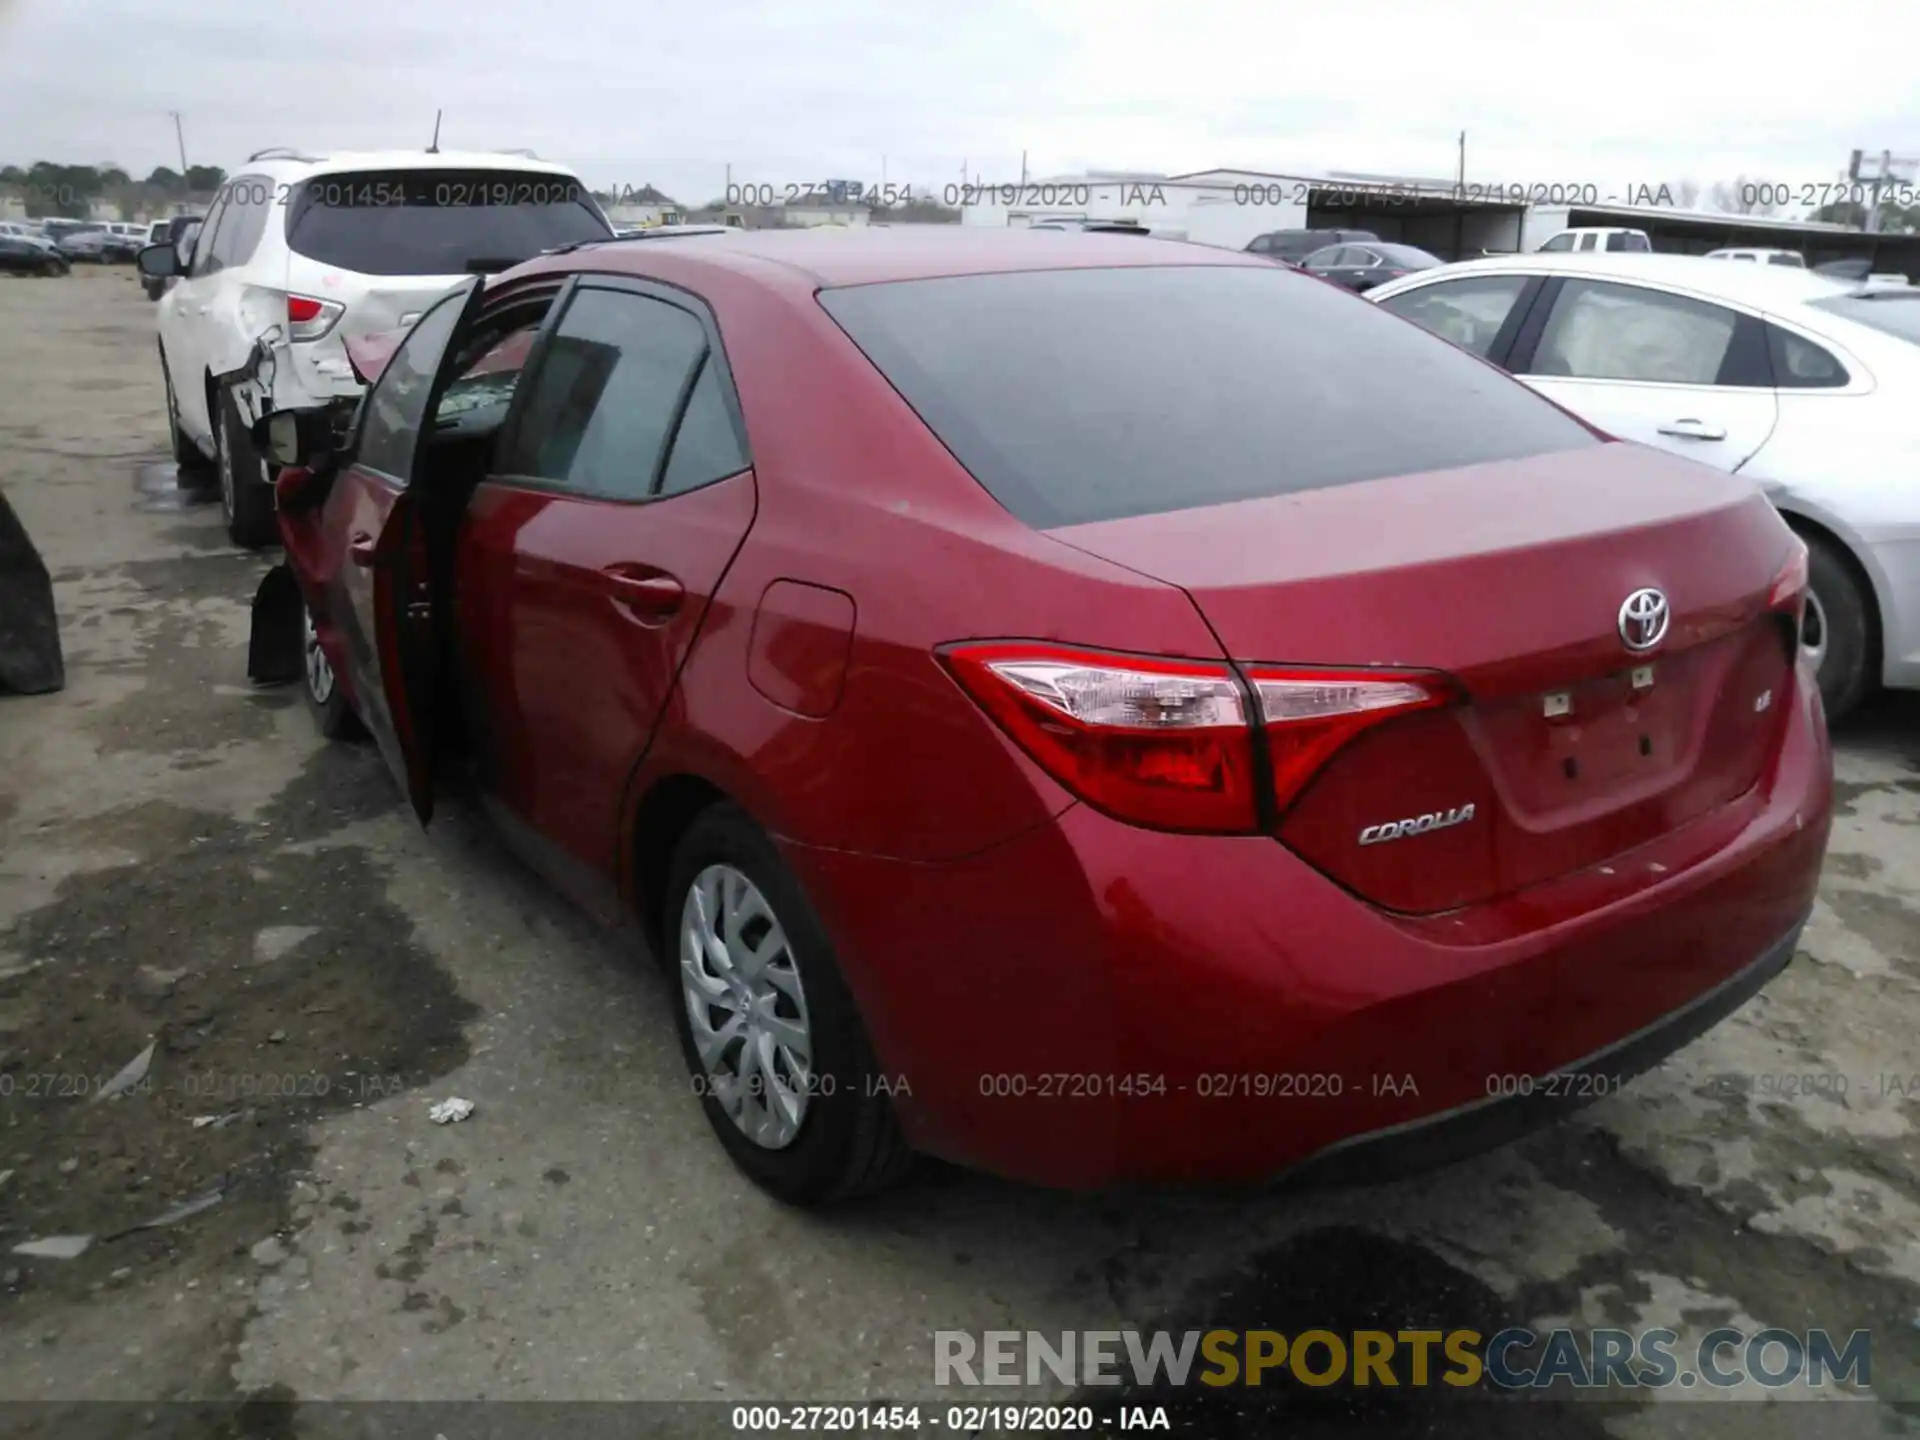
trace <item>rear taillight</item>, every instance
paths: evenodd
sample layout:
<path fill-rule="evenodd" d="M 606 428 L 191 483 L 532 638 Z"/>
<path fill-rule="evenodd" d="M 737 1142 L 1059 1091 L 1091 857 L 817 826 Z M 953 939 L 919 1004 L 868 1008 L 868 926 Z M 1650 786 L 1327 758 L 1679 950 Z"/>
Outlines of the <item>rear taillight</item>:
<path fill-rule="evenodd" d="M 967 694 L 1048 774 L 1085 802 L 1119 819 L 1149 828 L 1186 832 L 1249 833 L 1258 828 L 1251 725 L 1243 687 L 1229 664 L 1132 656 L 1043 643 L 999 642 L 948 646 L 939 656 Z"/>
<path fill-rule="evenodd" d="M 939 655 L 964 690 L 1052 777 L 1082 800 L 1115 817 L 1147 828 L 1198 833 L 1256 833 L 1281 812 L 1334 754 L 1360 733 L 1399 715 L 1451 703 L 1457 692 L 1445 678 L 1422 672 L 1245 666 L 1244 676 L 1228 663 L 1138 656 L 1036 642 L 990 642 L 953 645 Z M 1270 800 L 1264 805 L 1258 791 L 1258 748 L 1264 748 L 1271 777 Z M 1255 747 L 1256 727 L 1265 747 Z"/>
<path fill-rule="evenodd" d="M 320 338 L 330 330 L 344 312 L 344 306 L 338 303 L 297 294 L 288 294 L 286 298 L 286 314 L 289 337 L 295 341 L 308 341 Z"/>
<path fill-rule="evenodd" d="M 1423 672 L 1304 668 L 1253 665 L 1246 668 L 1261 713 L 1272 779 L 1272 796 L 1276 808 L 1283 811 L 1337 752 L 1361 732 L 1398 716 L 1451 703 L 1458 693 L 1446 678 Z"/>

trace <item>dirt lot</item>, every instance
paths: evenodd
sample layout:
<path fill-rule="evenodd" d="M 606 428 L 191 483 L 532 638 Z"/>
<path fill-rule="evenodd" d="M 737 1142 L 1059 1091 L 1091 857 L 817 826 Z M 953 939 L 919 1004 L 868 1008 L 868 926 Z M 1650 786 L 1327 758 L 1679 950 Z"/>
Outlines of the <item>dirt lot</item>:
<path fill-rule="evenodd" d="M 1920 704 L 1887 702 L 1839 737 L 1842 808 L 1819 907 L 1794 966 L 1739 1015 L 1622 1094 L 1512 1149 L 1402 1184 L 1349 1194 L 1059 1196 L 931 1166 L 902 1193 L 826 1218 L 785 1212 L 739 1181 L 686 1096 L 661 983 L 507 858 L 475 815 L 452 805 L 422 833 L 368 747 L 323 745 L 297 697 L 245 684 L 246 603 L 265 562 L 227 548 L 209 495 L 176 486 L 166 445 L 152 313 L 127 270 L 82 270 L 66 280 L 0 283 L 0 480 L 55 573 L 70 684 L 51 697 L 0 697 L 0 1401 L 257 1402 L 244 1412 L 135 1407 L 146 1433 L 320 1434 L 333 1412 L 285 1401 L 930 1398 L 935 1329 L 1443 1327 L 1535 1323 L 1665 1325 L 1693 1338 L 1720 1324 L 1872 1331 L 1872 1396 L 1858 1404 L 1796 1388 L 1768 1403 L 1700 1404 L 1704 1389 L 1553 1408 L 1362 1391 L 1308 1406 L 1297 1388 L 1241 1405 L 1187 1400 L 1180 1434 L 1433 1435 L 1886 1435 L 1920 1430 L 1920 952 Z M 64 1435 L 111 1412 L 0 1408 L 0 1430 Z M 153 1042 L 152 1069 L 134 1092 L 97 1104 L 89 1093 Z M 77 1259 L 19 1258 L 15 1242 L 65 1233 L 96 1237 Z M 429 1102 L 456 1093 L 479 1107 L 464 1125 L 430 1125 Z M 105 1238 L 217 1190 L 219 1202 L 179 1222 Z M 725 1410 L 685 1412 L 688 1432 L 728 1433 Z"/>

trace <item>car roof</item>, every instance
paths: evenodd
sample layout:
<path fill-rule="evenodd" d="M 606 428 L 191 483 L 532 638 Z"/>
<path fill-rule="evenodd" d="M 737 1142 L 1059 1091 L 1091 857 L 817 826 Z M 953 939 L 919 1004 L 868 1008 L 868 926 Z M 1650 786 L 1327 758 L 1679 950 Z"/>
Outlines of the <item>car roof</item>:
<path fill-rule="evenodd" d="M 420 169 L 495 169 L 573 175 L 568 167 L 511 151 L 458 151 L 384 150 L 372 151 L 304 152 L 297 155 L 273 153 L 235 168 L 233 175 L 259 174 L 274 175 L 369 170 Z"/>
<path fill-rule="evenodd" d="M 1759 307 L 1824 299 L 1858 286 L 1794 266 L 1731 266 L 1700 256 L 1622 252 L 1536 252 L 1528 254 L 1489 257 L 1451 264 L 1420 272 L 1421 282 L 1429 283 L 1448 276 L 1490 272 L 1574 275 L 1597 279 L 1640 279 L 1682 287 Z"/>
<path fill-rule="evenodd" d="M 809 230 L 734 231 L 727 235 L 685 235 L 672 244 L 635 244 L 619 240 L 582 246 L 563 255 L 545 256 L 506 274 L 502 280 L 543 270 L 590 270 L 649 274 L 663 256 L 671 256 L 677 267 L 759 275 L 771 283 L 803 289 L 1017 271 L 1166 266 L 1234 266 L 1271 269 L 1271 263 L 1258 255 L 1177 241 L 1083 231 L 1049 232 L 956 225 L 923 224 L 874 230 L 857 228 L 824 234 Z"/>

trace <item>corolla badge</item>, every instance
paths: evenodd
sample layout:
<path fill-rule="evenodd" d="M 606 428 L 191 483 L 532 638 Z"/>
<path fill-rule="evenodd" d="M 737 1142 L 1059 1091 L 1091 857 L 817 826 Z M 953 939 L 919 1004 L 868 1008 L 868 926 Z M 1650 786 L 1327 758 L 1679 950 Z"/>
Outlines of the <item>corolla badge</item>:
<path fill-rule="evenodd" d="M 1632 592 L 1622 604 L 1617 617 L 1618 631 L 1623 644 L 1629 652 L 1640 653 L 1653 649 L 1665 638 L 1670 622 L 1670 607 L 1667 597 L 1660 589 L 1644 588 Z"/>
<path fill-rule="evenodd" d="M 1448 810 L 1433 812 L 1400 820 L 1370 825 L 1359 831 L 1358 844 L 1365 846 L 1391 841 L 1460 825 L 1471 821 L 1475 814 L 1475 804 L 1469 803 Z"/>

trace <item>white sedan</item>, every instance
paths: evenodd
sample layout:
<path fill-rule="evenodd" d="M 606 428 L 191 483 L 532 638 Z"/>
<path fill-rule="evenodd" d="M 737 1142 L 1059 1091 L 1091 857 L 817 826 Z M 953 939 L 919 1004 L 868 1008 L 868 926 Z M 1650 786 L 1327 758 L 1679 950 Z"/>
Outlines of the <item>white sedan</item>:
<path fill-rule="evenodd" d="M 1615 437 L 1652 445 L 1755 480 L 1809 545 L 1812 583 L 1804 636 L 1831 717 L 1842 716 L 1877 686 L 1920 688 L 1920 289 L 1848 283 L 1798 269 L 1652 254 L 1535 254 L 1448 265 L 1384 284 L 1364 296 L 1507 369 L 1535 389 Z"/>

